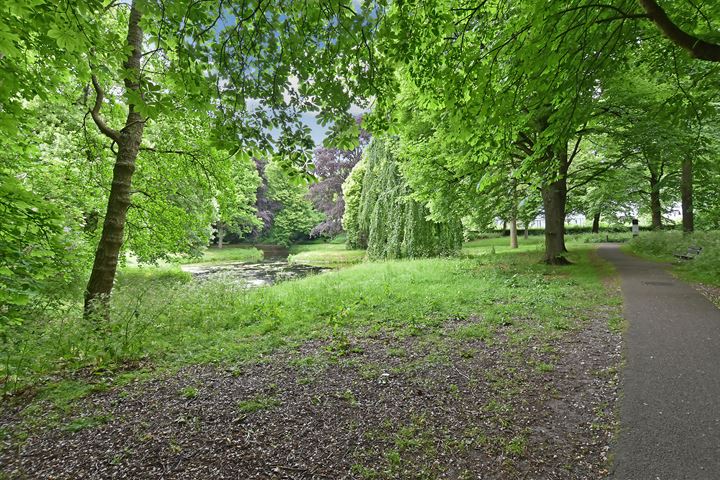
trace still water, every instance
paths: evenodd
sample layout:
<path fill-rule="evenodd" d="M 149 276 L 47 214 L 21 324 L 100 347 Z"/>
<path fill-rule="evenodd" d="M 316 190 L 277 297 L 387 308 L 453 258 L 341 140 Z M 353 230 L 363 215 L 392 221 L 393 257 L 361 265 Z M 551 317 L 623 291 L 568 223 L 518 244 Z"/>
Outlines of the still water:
<path fill-rule="evenodd" d="M 201 281 L 206 279 L 222 277 L 242 282 L 249 287 L 257 287 L 271 285 L 279 282 L 303 277 L 312 274 L 322 273 L 331 269 L 298 264 L 289 264 L 288 259 L 289 253 L 287 249 L 276 246 L 259 245 L 255 247 L 263 251 L 264 259 L 259 262 L 228 262 L 203 265 L 181 265 L 183 270 L 192 274 L 195 279 Z"/>

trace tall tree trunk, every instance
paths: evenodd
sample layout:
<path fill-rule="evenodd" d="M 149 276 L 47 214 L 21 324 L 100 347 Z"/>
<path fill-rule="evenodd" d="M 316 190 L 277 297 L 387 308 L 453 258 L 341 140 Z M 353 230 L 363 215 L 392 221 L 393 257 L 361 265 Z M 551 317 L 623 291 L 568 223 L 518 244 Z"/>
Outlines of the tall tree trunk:
<path fill-rule="evenodd" d="M 524 239 L 526 239 L 526 241 L 529 237 L 529 225 L 530 224 L 526 223 L 524 225 Z"/>
<path fill-rule="evenodd" d="M 682 171 L 680 187 L 681 193 L 681 204 L 683 231 L 689 233 L 694 231 L 693 191 L 693 162 L 692 157 L 688 156 L 682 161 Z"/>
<path fill-rule="evenodd" d="M 99 110 L 102 105 L 103 93 L 95 76 L 92 77 L 97 96 L 95 105 L 91 113 L 99 129 L 117 144 L 117 150 L 110 193 L 100 241 L 96 251 L 92 270 L 85 294 L 85 315 L 88 316 L 102 308 L 102 314 L 107 315 L 107 303 L 113 287 L 120 250 L 124 240 L 124 231 L 127 213 L 131 203 L 131 183 L 144 129 L 144 120 L 131 103 L 128 107 L 128 115 L 123 129 L 119 131 L 113 130 L 106 125 L 99 115 Z M 126 89 L 138 91 L 140 87 L 139 81 L 143 33 L 140 26 L 142 14 L 133 0 L 128 23 L 127 45 L 131 47 L 131 52 L 124 64 L 125 74 L 124 82 Z"/>
<path fill-rule="evenodd" d="M 502 232 L 502 236 L 504 236 L 506 231 L 507 231 L 507 220 L 504 219 L 503 221 Z"/>
<path fill-rule="evenodd" d="M 599 211 L 593 215 L 592 232 L 593 233 L 595 234 L 599 233 L 600 215 L 601 215 Z"/>
<path fill-rule="evenodd" d="M 654 230 L 658 230 L 662 228 L 662 209 L 660 197 L 659 180 L 655 175 L 651 174 L 649 179 L 650 183 L 650 204 L 652 223 L 652 227 Z"/>
<path fill-rule="evenodd" d="M 567 174 L 569 166 L 567 151 L 567 145 L 561 145 L 555 152 L 555 158 L 558 163 L 558 175 L 555 181 L 543 186 L 541 190 L 545 215 L 545 255 L 544 260 L 546 264 L 561 265 L 569 263 L 563 255 L 567 250 L 564 241 L 567 191 Z"/>
<path fill-rule="evenodd" d="M 513 175 L 510 176 L 511 195 L 512 205 L 511 203 L 510 222 L 510 249 L 518 249 L 517 221 L 518 212 L 517 185 L 517 181 Z M 513 164 L 513 168 L 515 167 Z"/>
<path fill-rule="evenodd" d="M 217 231 L 218 241 L 218 248 L 221 249 L 223 248 L 223 242 L 225 234 L 225 231 L 224 224 L 220 223 L 218 223 Z"/>
<path fill-rule="evenodd" d="M 510 247 L 513 249 L 519 248 L 518 247 L 517 222 L 516 217 L 515 219 L 514 217 L 510 219 Z"/>

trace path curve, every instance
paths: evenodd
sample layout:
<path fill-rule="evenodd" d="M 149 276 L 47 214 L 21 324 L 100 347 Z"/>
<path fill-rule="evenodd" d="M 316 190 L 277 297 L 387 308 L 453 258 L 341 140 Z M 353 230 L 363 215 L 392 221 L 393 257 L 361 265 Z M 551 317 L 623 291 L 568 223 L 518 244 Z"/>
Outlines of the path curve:
<path fill-rule="evenodd" d="M 646 261 L 621 252 L 617 245 L 604 244 L 599 247 L 599 254 L 616 266 L 621 279 L 621 288 L 624 299 L 624 315 L 629 325 L 625 337 L 625 365 L 620 403 L 620 434 L 614 449 L 614 466 L 611 478 L 618 480 L 715 480 L 720 479 L 720 310 L 689 285 L 670 275 L 663 264 Z"/>

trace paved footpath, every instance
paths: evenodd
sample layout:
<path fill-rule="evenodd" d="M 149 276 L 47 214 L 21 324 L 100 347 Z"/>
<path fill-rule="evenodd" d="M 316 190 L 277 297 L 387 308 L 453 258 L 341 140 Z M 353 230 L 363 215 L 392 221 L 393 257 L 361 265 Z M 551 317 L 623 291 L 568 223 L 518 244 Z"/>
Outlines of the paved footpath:
<path fill-rule="evenodd" d="M 720 310 L 693 288 L 668 274 L 662 264 L 645 261 L 623 253 L 614 245 L 600 245 L 599 254 L 614 264 L 620 274 L 625 317 L 629 324 L 625 339 L 625 365 L 620 403 L 620 431 L 618 442 L 614 447 L 614 466 L 611 478 L 615 480 L 720 480 Z"/>

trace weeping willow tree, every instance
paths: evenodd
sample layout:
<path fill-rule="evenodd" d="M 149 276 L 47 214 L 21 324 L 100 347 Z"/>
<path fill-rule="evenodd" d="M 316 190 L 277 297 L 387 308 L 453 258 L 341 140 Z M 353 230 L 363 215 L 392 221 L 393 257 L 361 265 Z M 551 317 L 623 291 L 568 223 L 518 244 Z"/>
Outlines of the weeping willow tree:
<path fill-rule="evenodd" d="M 343 223 L 348 235 L 348 245 L 353 248 L 367 248 L 369 259 L 411 258 L 449 255 L 455 253 L 460 249 L 462 240 L 462 229 L 459 219 L 454 218 L 439 222 L 429 219 L 429 212 L 425 205 L 412 198 L 412 190 L 401 174 L 394 154 L 398 141 L 386 138 L 375 138 L 366 149 L 363 160 L 358 163 L 344 185 L 346 208 Z"/>

